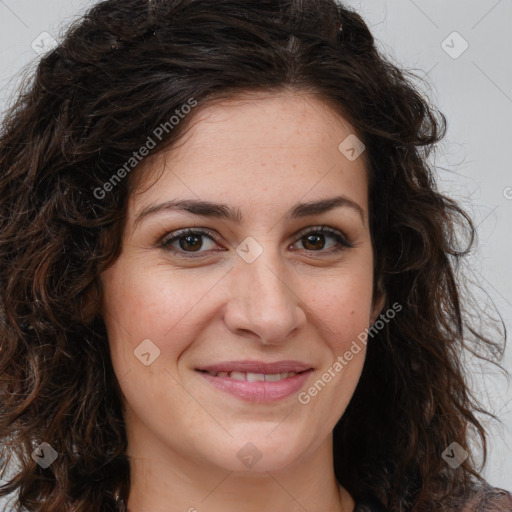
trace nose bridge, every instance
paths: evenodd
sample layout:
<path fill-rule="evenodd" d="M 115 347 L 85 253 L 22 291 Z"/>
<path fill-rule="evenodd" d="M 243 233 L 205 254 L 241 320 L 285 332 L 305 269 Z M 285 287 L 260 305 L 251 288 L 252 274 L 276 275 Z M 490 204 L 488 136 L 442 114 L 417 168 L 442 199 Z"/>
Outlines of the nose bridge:
<path fill-rule="evenodd" d="M 278 256 L 272 255 L 270 250 L 266 250 L 266 257 L 263 253 L 259 258 L 243 270 L 248 274 L 248 280 L 251 285 L 249 290 L 253 304 L 270 309 L 272 306 L 277 307 L 288 307 L 292 300 L 290 288 L 290 283 L 287 283 L 286 271 Z"/>
<path fill-rule="evenodd" d="M 251 331 L 260 337 L 262 341 L 269 343 L 281 340 L 302 323 L 304 315 L 300 308 L 299 300 L 293 289 L 286 271 L 286 266 L 277 250 L 272 248 L 267 244 L 262 253 L 253 261 L 249 263 L 241 258 L 234 273 L 235 284 L 228 309 L 230 313 L 226 317 L 229 329 Z"/>

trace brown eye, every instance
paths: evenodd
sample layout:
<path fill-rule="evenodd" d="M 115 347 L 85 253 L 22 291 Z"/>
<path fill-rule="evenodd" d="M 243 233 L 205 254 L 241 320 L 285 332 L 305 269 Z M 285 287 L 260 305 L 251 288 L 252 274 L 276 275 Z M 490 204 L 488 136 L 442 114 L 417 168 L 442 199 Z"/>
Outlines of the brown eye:
<path fill-rule="evenodd" d="M 192 251 L 196 251 L 200 249 L 202 245 L 201 235 L 187 235 L 178 239 L 180 248 L 184 250 L 191 249 Z"/>
<path fill-rule="evenodd" d="M 324 226 L 317 228 L 302 233 L 300 240 L 305 250 L 315 252 L 324 252 L 326 253 L 339 251 L 345 248 L 352 248 L 353 246 L 343 234 L 337 230 L 335 230 Z M 329 246 L 328 238 L 332 240 Z"/>
<path fill-rule="evenodd" d="M 325 245 L 325 239 L 324 235 L 320 234 L 310 234 L 302 237 L 303 245 L 307 250 L 314 250 L 323 249 Z"/>
<path fill-rule="evenodd" d="M 197 253 L 200 255 L 214 248 L 216 244 L 214 237 L 208 232 L 200 230 L 194 230 L 189 229 L 176 232 L 169 237 L 163 240 L 160 245 L 165 250 L 180 254 Z M 209 248 L 207 242 L 210 242 L 211 246 Z"/>

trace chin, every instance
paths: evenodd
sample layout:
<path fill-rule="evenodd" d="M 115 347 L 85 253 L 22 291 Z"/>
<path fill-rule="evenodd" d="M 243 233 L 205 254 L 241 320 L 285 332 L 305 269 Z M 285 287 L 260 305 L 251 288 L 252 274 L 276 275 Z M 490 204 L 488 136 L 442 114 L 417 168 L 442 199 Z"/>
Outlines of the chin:
<path fill-rule="evenodd" d="M 212 454 L 211 450 L 209 457 L 205 454 L 204 458 L 210 458 L 213 464 L 229 471 L 258 473 L 283 470 L 297 464 L 308 444 L 306 439 L 300 440 L 296 434 L 292 435 L 289 429 L 283 425 L 280 433 L 278 423 L 273 423 L 271 428 L 256 427 L 248 429 L 246 424 L 244 429 L 227 429 L 233 437 L 225 442 L 219 444 L 219 440 L 213 441 L 211 445 L 217 447 Z"/>

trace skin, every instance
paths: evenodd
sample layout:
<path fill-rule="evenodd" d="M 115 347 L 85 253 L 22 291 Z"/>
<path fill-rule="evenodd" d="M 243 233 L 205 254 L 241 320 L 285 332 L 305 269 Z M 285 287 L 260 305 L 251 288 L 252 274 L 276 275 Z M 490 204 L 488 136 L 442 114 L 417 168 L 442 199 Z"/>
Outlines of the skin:
<path fill-rule="evenodd" d="M 365 347 L 306 405 L 300 403 L 296 394 L 273 403 L 250 403 L 212 387 L 194 368 L 224 361 L 252 359 L 262 361 L 296 360 L 309 363 L 315 368 L 302 390 L 306 390 L 326 371 L 380 312 L 382 301 L 373 301 L 373 256 L 368 220 L 368 180 L 363 156 L 350 162 L 337 147 L 354 129 L 315 96 L 285 91 L 271 94 L 247 94 L 198 109 L 187 138 L 176 147 L 148 159 L 129 202 L 121 256 L 102 276 L 102 312 L 108 331 L 113 366 L 123 394 L 132 478 L 128 506 L 131 512 L 305 511 L 353 511 L 355 501 L 336 481 L 333 470 L 332 431 L 350 401 L 363 368 Z M 143 208 L 173 199 L 209 200 L 240 209 L 242 222 L 196 215 L 183 211 L 164 211 L 135 220 Z M 330 198 L 341 194 L 359 205 L 363 213 L 344 205 L 323 213 L 295 219 L 285 216 L 298 203 Z M 160 240 L 183 228 L 205 229 L 217 236 L 217 242 L 203 235 L 183 246 L 176 240 L 172 245 L 181 255 L 161 247 Z M 329 233 L 309 241 L 318 226 L 328 226 L 343 233 L 354 246 L 333 253 L 336 241 Z M 250 235 L 264 251 L 250 264 L 238 255 L 235 248 Z M 146 367 L 133 352 L 147 338 L 160 350 L 160 355 Z M 236 455 L 250 441 L 262 458 L 249 469 Z"/>

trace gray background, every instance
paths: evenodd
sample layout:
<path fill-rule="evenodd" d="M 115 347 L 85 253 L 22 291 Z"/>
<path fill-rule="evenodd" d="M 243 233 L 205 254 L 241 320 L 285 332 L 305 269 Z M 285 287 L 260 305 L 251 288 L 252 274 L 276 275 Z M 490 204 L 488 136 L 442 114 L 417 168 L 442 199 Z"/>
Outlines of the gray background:
<path fill-rule="evenodd" d="M 512 216 L 512 144 L 510 140 L 512 108 L 512 0 L 395 0 L 386 2 L 382 0 L 356 1 L 350 0 L 345 3 L 357 9 L 369 24 L 382 49 L 398 64 L 412 70 L 429 81 L 430 87 L 424 90 L 448 118 L 448 133 L 434 161 L 440 168 L 440 188 L 462 202 L 473 217 L 478 228 L 478 252 L 471 256 L 471 277 L 489 296 L 475 288 L 482 307 L 488 307 L 493 300 L 511 332 L 512 322 L 512 271 L 510 265 L 512 238 L 510 227 Z M 5 110 L 7 98 L 17 89 L 20 69 L 28 64 L 35 66 L 43 40 L 47 49 L 52 40 L 39 34 L 46 32 L 56 39 L 71 22 L 96 0 L 0 0 L 0 111 Z M 481 418 L 490 430 L 488 463 L 483 475 L 493 484 L 512 491 L 512 390 L 509 382 L 492 367 L 481 368 L 472 360 L 468 360 L 468 366 L 476 392 L 481 401 L 501 419 L 503 424 L 490 423 L 486 417 Z M 512 372 L 512 348 L 508 346 L 502 365 Z"/>

